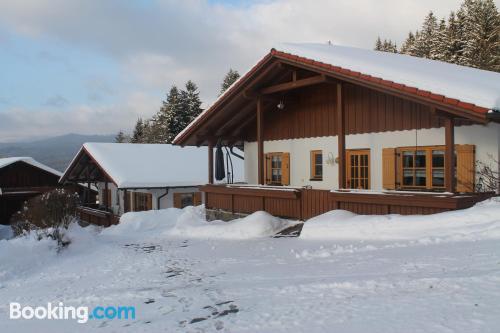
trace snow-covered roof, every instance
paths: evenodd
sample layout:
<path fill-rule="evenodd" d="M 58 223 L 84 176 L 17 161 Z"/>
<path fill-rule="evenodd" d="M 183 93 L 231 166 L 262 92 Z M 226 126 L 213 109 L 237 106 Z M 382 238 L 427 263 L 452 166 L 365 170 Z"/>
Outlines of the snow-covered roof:
<path fill-rule="evenodd" d="M 30 157 L 10 157 L 6 158 L 0 158 L 0 169 L 17 162 L 23 162 L 53 174 L 59 177 L 62 176 L 62 173 L 52 168 L 37 161 Z"/>
<path fill-rule="evenodd" d="M 329 72 L 344 74 L 355 78 L 359 78 L 423 98 L 427 98 L 434 101 L 468 110 L 470 114 L 483 115 L 492 110 L 500 111 L 500 73 L 489 71 L 406 55 L 337 45 L 314 43 L 286 43 L 277 46 L 252 68 L 235 82 L 208 108 L 204 111 L 176 136 L 174 143 L 179 144 L 201 123 L 222 104 L 222 101 L 226 99 L 249 80 L 259 67 L 274 57 L 283 58 L 319 67 Z"/>
<path fill-rule="evenodd" d="M 277 46 L 275 50 L 302 57 L 357 72 L 391 81 L 437 94 L 490 109 L 500 109 L 500 73 L 452 64 L 440 61 L 426 59 L 400 54 L 327 44 L 311 43 L 288 43 Z"/>
<path fill-rule="evenodd" d="M 85 143 L 81 149 L 89 155 L 113 181 L 120 188 L 144 188 L 194 186 L 205 184 L 208 177 L 207 156 L 207 150 L 195 147 L 182 147 L 165 144 L 140 144 L 118 143 Z M 73 164 L 74 159 L 64 174 L 66 174 Z"/>

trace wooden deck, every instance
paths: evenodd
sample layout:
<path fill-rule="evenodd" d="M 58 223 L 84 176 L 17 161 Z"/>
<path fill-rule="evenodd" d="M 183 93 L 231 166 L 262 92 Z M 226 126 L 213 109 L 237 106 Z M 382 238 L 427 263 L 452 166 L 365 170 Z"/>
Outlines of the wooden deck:
<path fill-rule="evenodd" d="M 235 213 L 247 214 L 257 211 L 262 210 L 276 216 L 304 220 L 308 219 L 334 209 L 344 209 L 354 213 L 367 215 L 388 214 L 400 214 L 404 215 L 421 214 L 430 214 L 471 207 L 478 202 L 486 199 L 494 195 L 489 193 L 456 195 L 440 193 L 384 192 L 374 192 L 342 191 L 333 192 L 326 190 L 300 188 L 261 186 L 205 185 L 199 188 L 205 193 L 205 202 L 206 208 Z"/>
<path fill-rule="evenodd" d="M 96 208 L 89 207 L 83 206 L 77 207 L 77 212 L 78 216 L 82 222 L 106 227 L 110 226 L 114 224 L 118 224 L 119 220 L 119 216 L 117 216 L 108 211 L 100 210 Z"/>

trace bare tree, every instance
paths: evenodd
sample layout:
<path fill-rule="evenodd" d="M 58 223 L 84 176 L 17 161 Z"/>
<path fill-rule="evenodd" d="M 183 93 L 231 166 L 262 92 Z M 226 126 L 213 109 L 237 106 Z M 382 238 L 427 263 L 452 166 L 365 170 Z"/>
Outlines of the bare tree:
<path fill-rule="evenodd" d="M 477 161 L 476 164 L 477 182 L 476 187 L 476 191 L 481 192 L 493 192 L 500 193 L 500 173 L 499 175 L 500 167 L 500 161 L 496 159 L 490 154 L 488 154 L 489 158 L 489 162 Z"/>

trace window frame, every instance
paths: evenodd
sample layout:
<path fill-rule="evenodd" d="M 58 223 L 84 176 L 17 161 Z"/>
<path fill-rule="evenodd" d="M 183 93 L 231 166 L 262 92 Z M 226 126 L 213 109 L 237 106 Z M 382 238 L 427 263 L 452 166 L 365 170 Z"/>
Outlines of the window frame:
<path fill-rule="evenodd" d="M 152 193 L 146 192 L 135 191 L 131 191 L 133 199 L 132 202 L 132 206 L 134 212 L 152 210 Z M 151 202 L 151 207 L 148 207 L 148 202 Z"/>
<path fill-rule="evenodd" d="M 360 149 L 347 149 L 345 154 L 346 168 L 345 176 L 346 188 L 351 189 L 358 189 L 356 188 L 352 188 L 351 186 L 352 182 L 349 186 L 346 185 L 354 179 L 360 180 L 365 178 L 367 182 L 367 186 L 365 190 L 371 189 L 371 150 L 368 148 L 362 148 Z M 355 177 L 351 174 L 351 170 L 352 166 L 350 157 L 354 155 L 360 156 L 365 155 L 367 156 L 367 173 L 366 177 Z M 360 168 L 359 162 L 358 164 L 357 168 Z"/>
<path fill-rule="evenodd" d="M 445 149 L 445 145 L 434 145 L 430 146 L 399 147 L 396 149 L 397 155 L 398 173 L 397 182 L 398 188 L 404 190 L 418 190 L 441 191 L 445 191 L 446 178 L 446 174 L 445 170 L 446 166 Z M 433 171 L 442 169 L 443 175 L 443 186 L 433 186 Z M 434 167 L 433 162 L 433 151 L 443 151 L 443 167 Z M 416 169 L 424 169 L 426 177 L 426 185 L 415 185 L 416 179 Z M 415 167 L 415 157 L 417 151 L 425 151 L 425 167 Z M 413 185 L 404 185 L 403 179 L 404 179 L 404 169 L 413 169 Z M 413 152 L 413 167 L 404 167 L 403 160 L 404 162 L 404 152 Z"/>
<path fill-rule="evenodd" d="M 267 170 L 268 174 L 268 176 L 266 180 L 266 185 L 282 185 L 283 176 L 282 171 L 283 156 L 283 152 L 271 152 L 266 154 L 266 158 L 269 159 L 269 170 Z M 277 181 L 273 181 L 273 170 L 277 170 L 279 174 L 279 180 Z M 273 157 L 275 157 L 279 158 L 279 167 L 273 167 Z"/>
<path fill-rule="evenodd" d="M 310 181 L 322 181 L 323 179 L 324 166 L 323 159 L 323 151 L 321 150 L 311 150 L 310 153 Z M 316 157 L 317 155 L 321 155 L 321 175 L 317 175 L 316 172 L 316 168 L 318 165 L 316 161 Z"/>

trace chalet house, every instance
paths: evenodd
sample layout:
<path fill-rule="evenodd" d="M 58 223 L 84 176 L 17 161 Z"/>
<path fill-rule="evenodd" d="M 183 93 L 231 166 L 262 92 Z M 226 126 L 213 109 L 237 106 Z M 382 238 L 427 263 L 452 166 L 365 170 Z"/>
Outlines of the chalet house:
<path fill-rule="evenodd" d="M 43 164 L 38 162 L 30 157 L 10 157 L 8 158 L 0 158 L 0 224 L 9 224 L 11 216 L 22 208 L 24 202 L 29 199 L 59 187 L 58 181 L 62 174 L 58 171 Z M 83 193 L 81 186 L 77 186 L 77 190 L 81 195 Z"/>
<path fill-rule="evenodd" d="M 175 138 L 174 144 L 185 146 L 209 146 L 208 184 L 200 188 L 205 194 L 205 206 L 213 213 L 247 214 L 261 209 L 278 216 L 306 219 L 333 209 L 344 209 L 361 214 L 426 214 L 468 207 L 492 194 L 479 193 L 482 185 L 477 165 L 478 161 L 498 170 L 500 139 L 500 74 L 411 56 L 323 44 L 287 44 L 272 50 L 235 83 L 206 110 Z M 241 147 L 245 153 L 245 184 L 213 185 L 213 149 L 215 142 Z"/>
<path fill-rule="evenodd" d="M 171 207 L 182 208 L 189 205 L 199 205 L 202 201 L 198 186 L 204 183 L 203 179 L 207 179 L 207 170 L 199 165 L 205 165 L 207 157 L 206 153 L 197 148 L 184 148 L 163 144 L 94 143 L 85 143 L 70 164 L 60 179 L 60 183 L 79 183 L 94 184 L 98 190 L 98 204 L 85 202 L 79 210 L 81 220 L 90 223 L 107 226 L 118 223 L 120 215 L 126 212 L 169 208 Z"/>

